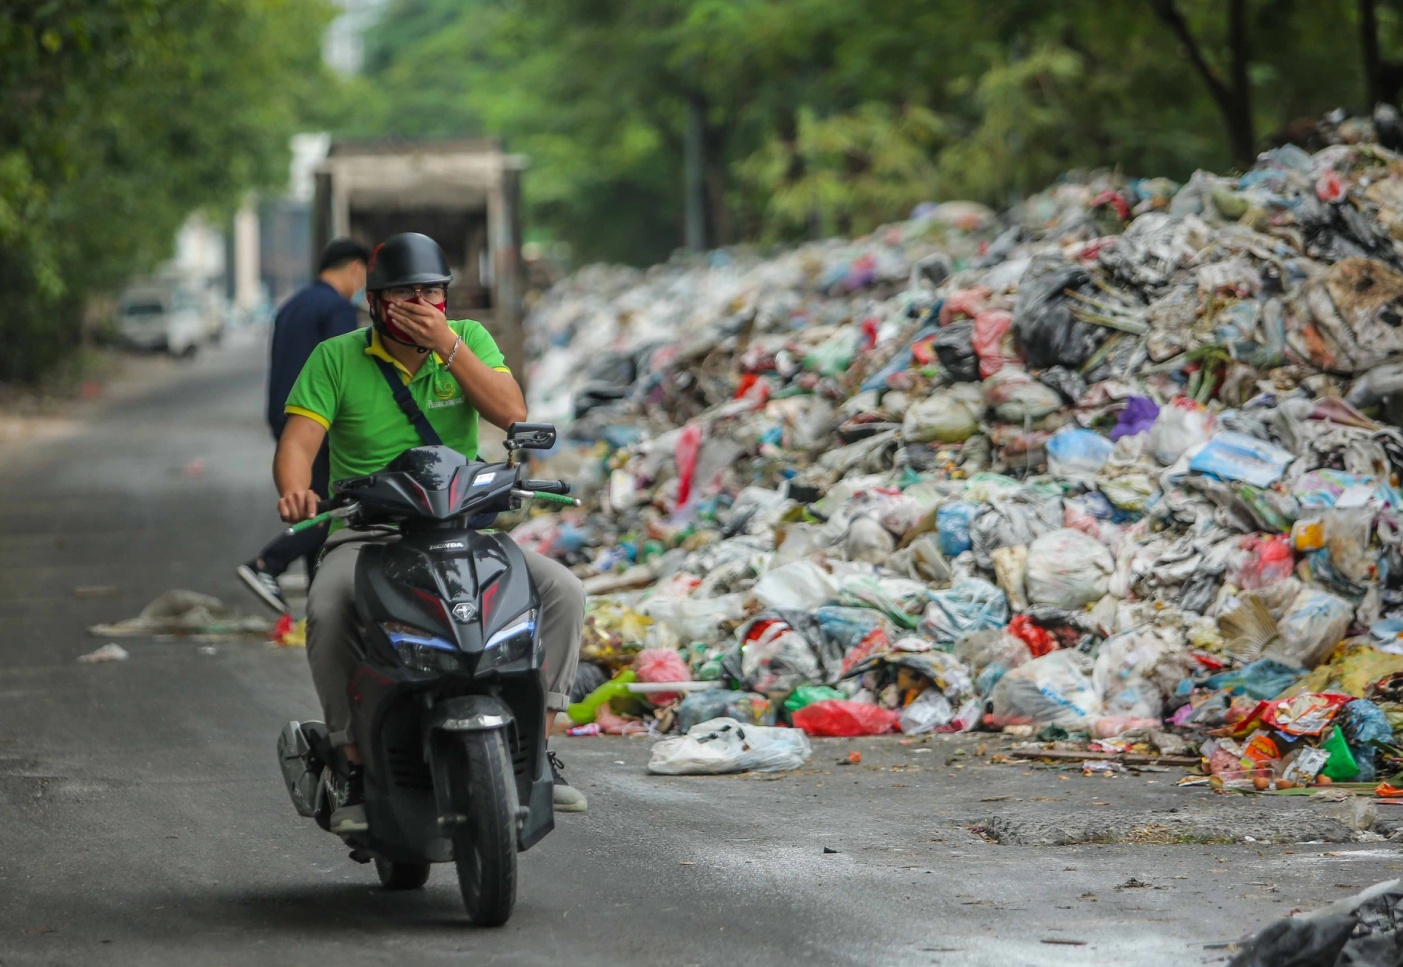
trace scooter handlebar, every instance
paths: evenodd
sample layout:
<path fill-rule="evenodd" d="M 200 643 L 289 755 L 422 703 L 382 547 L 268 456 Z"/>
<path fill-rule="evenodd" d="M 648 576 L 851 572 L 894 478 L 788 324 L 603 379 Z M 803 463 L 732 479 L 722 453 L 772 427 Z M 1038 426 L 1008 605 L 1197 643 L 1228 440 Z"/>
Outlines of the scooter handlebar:
<path fill-rule="evenodd" d="M 563 480 L 526 480 L 521 482 L 522 489 L 534 492 L 564 495 L 571 494 L 571 485 Z"/>

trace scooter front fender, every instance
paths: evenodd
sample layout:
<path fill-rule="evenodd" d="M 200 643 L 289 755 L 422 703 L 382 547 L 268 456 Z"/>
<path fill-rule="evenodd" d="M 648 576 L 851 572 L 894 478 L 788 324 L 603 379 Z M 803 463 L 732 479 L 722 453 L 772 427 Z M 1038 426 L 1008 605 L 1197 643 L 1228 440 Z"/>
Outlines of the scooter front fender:
<path fill-rule="evenodd" d="M 424 725 L 428 731 L 457 732 L 483 731 L 509 728 L 514 725 L 514 716 L 509 707 L 498 697 L 486 695 L 475 695 L 450 698 L 435 704 Z"/>

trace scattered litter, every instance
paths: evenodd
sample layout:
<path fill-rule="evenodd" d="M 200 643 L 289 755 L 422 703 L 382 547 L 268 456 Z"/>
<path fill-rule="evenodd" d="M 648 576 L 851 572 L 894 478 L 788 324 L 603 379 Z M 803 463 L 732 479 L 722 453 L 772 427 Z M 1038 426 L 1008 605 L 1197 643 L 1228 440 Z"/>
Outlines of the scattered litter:
<path fill-rule="evenodd" d="M 127 660 L 130 656 L 129 652 L 116 643 L 109 643 L 91 652 L 80 656 L 76 660 L 81 663 L 96 663 Z"/>

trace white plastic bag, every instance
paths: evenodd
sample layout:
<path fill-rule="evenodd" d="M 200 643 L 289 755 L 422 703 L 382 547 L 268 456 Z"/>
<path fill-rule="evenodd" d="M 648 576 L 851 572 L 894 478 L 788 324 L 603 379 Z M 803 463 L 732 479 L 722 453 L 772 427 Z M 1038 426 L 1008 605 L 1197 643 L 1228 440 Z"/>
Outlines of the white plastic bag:
<path fill-rule="evenodd" d="M 1106 715 L 1157 719 L 1162 717 L 1167 697 L 1192 670 L 1192 661 L 1186 647 L 1167 639 L 1150 628 L 1143 628 L 1108 638 L 1101 646 L 1094 663 L 1093 681 Z"/>
<path fill-rule="evenodd" d="M 905 441 L 914 443 L 941 442 L 951 443 L 964 441 L 978 432 L 985 405 L 978 384 L 962 383 L 945 390 L 938 390 L 929 397 L 912 405 L 905 415 L 901 435 Z"/>
<path fill-rule="evenodd" d="M 762 576 L 752 590 L 753 595 L 768 609 L 782 609 L 809 611 L 836 600 L 837 586 L 832 577 L 814 562 L 807 560 L 800 560 L 769 571 Z"/>
<path fill-rule="evenodd" d="M 796 769 L 803 765 L 813 752 L 806 734 L 797 729 L 748 725 L 731 718 L 717 718 L 693 726 L 685 736 L 660 740 L 652 748 L 648 769 L 651 773 L 667 775 L 704 775 L 752 771 L 771 772 Z"/>
<path fill-rule="evenodd" d="M 1070 731 L 1090 731 L 1095 721 L 1102 716 L 1102 704 L 1089 674 L 1092 667 L 1090 659 L 1076 651 L 1058 650 L 1009 670 L 997 683 L 991 693 L 995 720 L 1029 720 L 1040 726 L 1054 725 Z"/>
<path fill-rule="evenodd" d="M 949 699 L 937 688 L 931 687 L 919 695 L 913 702 L 902 709 L 899 720 L 899 727 L 904 734 L 911 735 L 928 733 L 949 723 L 955 716 L 955 711 Z"/>
<path fill-rule="evenodd" d="M 1354 616 L 1354 606 L 1340 597 L 1312 588 L 1307 588 L 1301 592 L 1278 623 L 1281 639 L 1264 650 L 1262 656 L 1296 667 L 1312 669 L 1322 662 L 1346 634 Z"/>
<path fill-rule="evenodd" d="M 1077 609 L 1098 601 L 1107 591 L 1110 576 L 1114 570 L 1114 561 L 1109 551 L 1097 540 L 1079 531 L 1063 528 L 1046 534 L 1034 541 L 1028 551 L 1025 585 L 1028 599 L 1033 605 L 1048 605 L 1068 609 Z"/>
<path fill-rule="evenodd" d="M 1217 421 L 1213 414 L 1200 404 L 1181 396 L 1162 408 L 1150 431 L 1149 446 L 1156 459 L 1165 466 L 1171 466 L 1187 451 L 1208 441 L 1217 429 Z"/>

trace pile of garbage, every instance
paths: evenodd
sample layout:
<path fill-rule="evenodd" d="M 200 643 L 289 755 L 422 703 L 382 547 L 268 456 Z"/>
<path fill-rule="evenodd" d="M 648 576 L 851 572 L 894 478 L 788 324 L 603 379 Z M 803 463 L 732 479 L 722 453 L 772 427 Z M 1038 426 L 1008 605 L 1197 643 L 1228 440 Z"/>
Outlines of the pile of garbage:
<path fill-rule="evenodd" d="M 1100 173 L 1071 177 L 1003 215 L 965 202 L 924 206 L 909 220 L 855 241 L 822 241 L 779 254 L 712 253 L 647 270 L 588 268 L 546 294 L 529 324 L 542 360 L 532 374 L 532 416 L 569 426 L 550 473 L 583 482 L 584 511 L 527 519 L 515 539 L 571 565 L 592 593 L 574 731 L 624 733 L 787 723 L 815 736 L 999 729 L 1042 740 L 1084 737 L 1103 750 L 1164 750 L 1200 744 L 1215 783 L 1250 789 L 1388 777 L 1403 765 L 1394 742 L 1403 720 L 1403 436 L 1397 428 L 1403 372 L 1403 159 L 1376 145 L 1336 145 L 1312 155 L 1290 146 L 1268 152 L 1240 178 L 1197 172 L 1186 185 Z"/>

